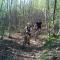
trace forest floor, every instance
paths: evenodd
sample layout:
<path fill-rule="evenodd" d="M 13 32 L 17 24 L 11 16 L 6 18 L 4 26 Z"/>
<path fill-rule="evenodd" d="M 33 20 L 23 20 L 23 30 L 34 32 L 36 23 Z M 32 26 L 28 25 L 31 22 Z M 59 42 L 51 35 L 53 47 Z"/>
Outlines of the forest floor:
<path fill-rule="evenodd" d="M 53 54 L 54 56 L 58 56 L 59 57 L 58 60 L 60 59 L 60 40 L 58 39 L 58 40 L 54 40 L 54 41 L 48 41 L 47 44 L 45 44 L 48 38 L 48 34 L 42 34 L 38 36 L 38 39 L 35 41 L 35 38 L 32 37 L 30 40 L 30 45 L 27 45 L 25 46 L 23 45 L 24 38 L 23 38 L 24 36 L 19 33 L 16 33 L 11 35 L 12 36 L 12 38 L 9 38 L 7 36 L 4 36 L 4 39 L 3 40 L 0 40 L 0 60 L 40 60 L 42 58 L 43 59 L 51 60 L 51 58 L 53 57 Z M 48 56 L 46 57 L 46 56 Z M 44 30 L 45 31 L 45 30 Z M 42 57 L 41 57 L 42 56 Z M 48 58 L 47 58 L 48 57 Z"/>
<path fill-rule="evenodd" d="M 53 56 L 53 54 L 59 57 L 60 60 L 60 40 L 58 40 L 58 42 L 56 43 L 56 41 L 54 43 L 56 43 L 55 47 L 53 48 L 54 44 L 53 43 L 51 43 L 53 45 L 52 47 L 51 46 L 49 47 L 49 44 L 50 42 L 48 42 L 48 44 L 47 44 L 48 48 L 46 48 L 44 46 L 45 43 L 48 37 L 48 35 L 41 35 L 39 36 L 40 39 L 38 39 L 35 41 L 35 39 L 34 38 L 31 38 L 31 40 L 30 40 L 30 45 L 26 45 L 26 46 L 23 45 L 23 42 L 24 40 L 22 35 L 19 35 L 19 33 L 18 34 L 17 33 L 11 36 L 13 36 L 13 38 L 4 37 L 4 39 L 3 40 L 0 40 L 0 60 L 5 60 L 6 59 L 6 60 L 10 60 L 11 57 L 11 60 L 40 60 L 40 57 L 42 54 L 43 56 L 48 56 L 49 59 Z M 12 59 L 12 57 L 14 58 Z M 44 57 L 41 57 L 44 58 Z M 51 48 L 50 48 L 51 47 Z M 51 48 L 52 48 L 52 49 Z M 44 55 L 43 55 L 44 54 Z M 4 59 L 3 59 L 4 58 Z"/>
<path fill-rule="evenodd" d="M 30 41 L 30 45 L 28 45 L 24 46 L 23 43 L 24 40 L 22 35 L 19 33 L 17 33 L 11 36 L 14 38 L 3 37 L 5 38 L 2 40 L 0 40 L 0 48 L 1 46 L 0 51 L 0 55 L 3 54 L 2 57 L 4 54 L 5 53 L 4 50 L 11 52 L 13 56 L 18 56 L 14 58 L 17 60 L 17 59 L 22 60 L 22 59 L 25 60 L 29 60 L 27 59 L 31 60 L 35 60 L 39 59 L 40 55 L 44 48 L 43 49 L 44 41 L 43 42 L 44 38 L 46 41 L 47 36 L 44 35 L 44 36 L 41 35 L 38 37 L 42 39 L 37 39 L 36 42 L 34 38 L 31 38 Z M 1 59 L 1 58 L 0 57 L 0 59 Z M 4 53 L 3 53 L 3 52 L 4 52 Z"/>

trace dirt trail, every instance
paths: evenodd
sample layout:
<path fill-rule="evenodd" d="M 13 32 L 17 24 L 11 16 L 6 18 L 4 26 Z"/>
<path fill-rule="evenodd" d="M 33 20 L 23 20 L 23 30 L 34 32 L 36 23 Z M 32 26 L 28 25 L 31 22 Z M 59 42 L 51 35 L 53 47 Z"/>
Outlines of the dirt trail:
<path fill-rule="evenodd" d="M 46 35 L 45 33 L 46 33 L 46 30 L 43 29 L 42 31 L 44 30 L 44 32 L 41 33 L 41 35 L 39 35 L 38 39 L 35 41 L 35 39 L 33 37 L 30 39 L 30 46 L 27 45 L 26 46 L 23 46 L 23 41 L 24 41 L 24 38 L 23 38 L 24 36 L 21 35 L 21 33 L 16 33 L 11 35 L 11 38 L 8 38 L 7 36 L 4 37 L 4 40 L 9 40 L 9 41 L 12 41 L 17 43 L 17 46 L 14 46 L 14 45 L 12 47 L 11 46 L 9 46 L 10 48 L 9 49 L 11 49 L 11 53 L 14 56 L 15 60 L 39 60 L 40 55 L 42 50 L 41 48 L 43 48 L 43 46 L 48 36 L 48 35 Z M 9 44 L 7 43 L 9 45 Z M 45 35 L 44 35 L 45 34 Z M 13 48 L 12 47 L 13 47 Z"/>

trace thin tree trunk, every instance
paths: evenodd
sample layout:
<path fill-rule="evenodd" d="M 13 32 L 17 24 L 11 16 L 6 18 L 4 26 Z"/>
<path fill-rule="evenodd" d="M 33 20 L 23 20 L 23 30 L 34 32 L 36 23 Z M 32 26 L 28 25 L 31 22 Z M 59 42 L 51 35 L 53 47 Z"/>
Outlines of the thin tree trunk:
<path fill-rule="evenodd" d="M 54 8 L 53 17 L 53 24 L 54 26 L 54 22 L 56 18 L 55 16 L 57 5 L 57 0 L 55 0 L 54 4 Z M 54 27 L 53 30 L 53 36 L 55 34 L 54 31 Z"/>
<path fill-rule="evenodd" d="M 21 12 L 19 15 L 19 31 L 20 33 L 21 23 Z M 21 0 L 20 1 L 20 13 L 21 11 Z"/>
<path fill-rule="evenodd" d="M 3 41 L 4 31 L 4 22 L 3 15 L 3 11 L 2 14 L 2 22 L 3 20 L 2 24 L 2 28 L 1 26 L 2 30 L 1 32 L 2 32 L 1 38 Z M 1 5 L 1 9 L 2 9 L 4 0 L 3 0 Z"/>
<path fill-rule="evenodd" d="M 17 30 L 17 19 L 18 21 L 17 16 L 17 0 L 15 0 L 15 5 L 16 3 L 15 8 L 16 13 L 15 11 L 16 14 L 15 16 L 16 16 L 15 22 L 16 24 L 16 32 Z"/>
<path fill-rule="evenodd" d="M 57 0 L 55 0 L 54 4 L 54 8 L 53 17 L 53 23 L 54 25 L 55 16 L 57 5 Z"/>
<path fill-rule="evenodd" d="M 45 21 L 47 25 L 47 28 L 49 32 L 48 31 L 50 37 L 50 25 L 49 14 L 49 0 L 46 0 L 46 7 L 47 9 L 45 11 Z M 47 19 L 48 16 L 48 21 Z M 48 23 L 49 20 L 49 25 Z"/>
<path fill-rule="evenodd" d="M 25 25 L 25 5 L 24 7 L 25 3 L 25 0 L 24 0 L 23 4 L 24 2 L 23 9 L 23 20 L 22 25 L 23 23 L 23 29 Z"/>
<path fill-rule="evenodd" d="M 12 4 L 12 0 L 10 0 L 9 3 L 10 4 L 9 9 L 9 13 L 10 11 L 9 16 L 9 25 L 8 29 L 9 33 L 9 38 L 11 34 L 10 28 L 11 26 L 11 18 L 12 20 L 11 15 L 11 10 Z M 11 1 L 11 2 L 10 3 L 10 1 Z"/>

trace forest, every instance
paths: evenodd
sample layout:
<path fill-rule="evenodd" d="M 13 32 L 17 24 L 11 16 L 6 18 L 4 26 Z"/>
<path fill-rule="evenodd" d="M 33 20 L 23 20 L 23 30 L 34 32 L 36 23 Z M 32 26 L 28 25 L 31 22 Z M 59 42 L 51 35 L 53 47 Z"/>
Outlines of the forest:
<path fill-rule="evenodd" d="M 0 0 L 0 60 L 60 60 L 60 0 Z"/>

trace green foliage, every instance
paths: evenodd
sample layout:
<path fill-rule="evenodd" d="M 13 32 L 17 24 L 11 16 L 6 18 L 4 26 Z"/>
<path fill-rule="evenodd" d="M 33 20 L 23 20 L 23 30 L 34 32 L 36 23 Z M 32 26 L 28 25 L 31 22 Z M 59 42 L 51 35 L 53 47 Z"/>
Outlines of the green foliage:
<path fill-rule="evenodd" d="M 58 50 L 59 52 L 60 50 L 60 49 L 56 49 L 59 47 L 60 47 L 60 41 L 59 37 L 60 37 L 59 35 L 53 35 L 49 36 L 49 37 L 46 42 L 44 46 L 45 49 L 43 50 L 41 56 L 40 55 L 40 60 L 56 60 L 54 59 L 59 60 L 60 60 L 60 57 L 58 56 L 59 54 Z M 55 56 L 56 58 L 54 58 Z M 56 57 L 56 56 L 57 56 L 57 57 Z"/>
<path fill-rule="evenodd" d="M 58 35 L 51 35 L 47 40 L 44 46 L 45 48 L 52 49 L 57 47 L 60 46 L 60 42 L 59 37 Z"/>
<path fill-rule="evenodd" d="M 59 53 L 56 53 L 56 51 L 49 51 L 47 50 L 41 54 L 41 56 L 40 56 L 40 60 L 60 60 L 60 57 L 59 56 L 57 56 Z M 54 55 L 54 54 L 56 54 Z M 56 56 L 55 55 L 56 55 Z"/>

